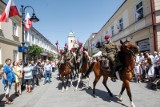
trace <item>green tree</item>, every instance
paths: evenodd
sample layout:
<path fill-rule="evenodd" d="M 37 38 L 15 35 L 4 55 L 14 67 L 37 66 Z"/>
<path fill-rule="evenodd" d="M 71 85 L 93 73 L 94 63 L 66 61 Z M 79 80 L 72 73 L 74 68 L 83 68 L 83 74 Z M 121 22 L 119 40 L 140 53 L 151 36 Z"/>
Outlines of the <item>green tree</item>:
<path fill-rule="evenodd" d="M 37 56 L 39 56 L 42 52 L 43 54 L 43 50 L 40 46 L 36 45 L 31 45 L 33 46 L 29 46 L 28 49 L 28 53 L 29 57 L 33 59 Z"/>
<path fill-rule="evenodd" d="M 52 55 L 47 58 L 51 61 L 55 60 L 54 59 L 54 56 Z"/>

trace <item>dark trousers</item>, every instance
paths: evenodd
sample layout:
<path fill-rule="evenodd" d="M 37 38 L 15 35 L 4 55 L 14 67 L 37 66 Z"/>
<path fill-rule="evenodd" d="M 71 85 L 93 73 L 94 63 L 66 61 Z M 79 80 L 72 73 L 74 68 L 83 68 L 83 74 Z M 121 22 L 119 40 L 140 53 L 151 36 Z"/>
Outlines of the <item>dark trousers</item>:
<path fill-rule="evenodd" d="M 39 75 L 37 74 L 33 74 L 33 84 L 36 85 L 34 84 L 39 85 Z"/>

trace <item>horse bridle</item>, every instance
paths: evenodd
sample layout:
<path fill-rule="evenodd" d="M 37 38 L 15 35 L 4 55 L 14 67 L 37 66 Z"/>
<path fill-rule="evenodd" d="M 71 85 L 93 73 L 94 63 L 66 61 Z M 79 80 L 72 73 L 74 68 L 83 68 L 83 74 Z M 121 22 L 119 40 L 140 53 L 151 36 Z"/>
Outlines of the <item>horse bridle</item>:
<path fill-rule="evenodd" d="M 134 57 L 136 56 L 133 50 L 132 50 L 128 48 L 126 48 L 130 54 L 131 53 Z"/>

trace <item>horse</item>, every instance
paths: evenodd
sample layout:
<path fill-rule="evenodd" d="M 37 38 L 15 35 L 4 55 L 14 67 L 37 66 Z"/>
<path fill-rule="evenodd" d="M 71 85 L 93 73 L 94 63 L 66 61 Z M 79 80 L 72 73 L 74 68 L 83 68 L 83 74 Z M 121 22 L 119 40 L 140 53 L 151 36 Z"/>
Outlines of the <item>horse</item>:
<path fill-rule="evenodd" d="M 134 45 L 130 42 L 127 40 L 124 42 L 123 42 L 120 40 L 121 45 L 120 50 L 121 48 L 120 52 L 122 52 L 123 56 L 123 69 L 121 69 L 120 76 L 121 81 L 123 82 L 121 90 L 119 95 L 118 96 L 119 100 L 122 101 L 122 97 L 121 97 L 125 89 L 127 90 L 127 93 L 129 97 L 131 105 L 131 107 L 135 107 L 134 102 L 133 104 L 132 97 L 130 87 L 130 80 L 131 80 L 133 76 L 134 62 L 134 58 L 136 53 L 138 53 L 138 47 Z M 103 82 L 102 82 L 105 87 L 107 90 L 110 96 L 113 97 L 113 95 L 109 88 L 108 89 L 107 83 L 108 77 L 112 76 L 111 75 L 110 70 L 109 68 L 108 71 L 103 70 L 105 69 L 100 69 L 102 68 L 100 62 L 101 61 L 96 61 L 98 62 L 95 62 L 93 66 L 93 70 L 95 75 L 95 79 L 93 83 L 93 97 L 96 97 L 95 93 L 95 89 L 96 85 L 102 75 L 103 77 Z M 89 72 L 93 71 L 91 70 L 89 71 L 87 71 L 88 76 L 89 76 Z"/>
<path fill-rule="evenodd" d="M 89 59 L 88 52 L 87 51 L 83 51 L 82 61 L 82 65 L 79 70 L 79 76 L 77 85 L 75 89 L 76 90 L 77 90 L 80 82 L 82 78 L 82 75 L 86 73 L 89 68 Z M 88 85 L 88 89 L 90 87 L 89 80 L 89 78 L 87 78 Z"/>
<path fill-rule="evenodd" d="M 65 87 L 63 86 L 65 86 L 64 81 L 66 78 L 66 92 L 68 89 L 69 83 L 69 79 L 71 79 L 71 87 L 72 85 L 72 80 L 71 67 L 69 63 L 69 62 L 66 61 L 62 59 L 59 63 L 58 66 L 59 70 L 59 74 L 62 82 L 62 92 L 64 92 Z"/>

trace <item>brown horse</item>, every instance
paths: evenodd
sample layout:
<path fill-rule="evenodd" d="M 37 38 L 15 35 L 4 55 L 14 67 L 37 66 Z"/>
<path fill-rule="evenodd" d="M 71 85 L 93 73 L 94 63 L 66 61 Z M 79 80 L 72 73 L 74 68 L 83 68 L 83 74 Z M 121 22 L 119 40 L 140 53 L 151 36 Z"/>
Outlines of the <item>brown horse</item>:
<path fill-rule="evenodd" d="M 77 85 L 75 89 L 76 90 L 77 90 L 80 82 L 82 78 L 82 75 L 86 73 L 89 68 L 89 59 L 88 52 L 87 51 L 83 51 L 82 64 L 82 65 L 79 70 L 79 76 Z M 89 78 L 87 78 L 88 83 L 88 87 L 90 87 L 89 80 Z"/>
<path fill-rule="evenodd" d="M 129 97 L 131 103 L 131 107 L 135 107 L 134 102 L 133 104 L 130 88 L 130 80 L 131 80 L 133 76 L 134 62 L 135 53 L 138 52 L 138 47 L 132 44 L 128 41 L 126 39 L 126 42 L 124 42 L 120 41 L 121 45 L 122 43 L 121 50 L 122 54 L 123 52 L 123 65 L 124 65 L 122 70 L 121 73 L 120 78 L 122 82 L 123 82 L 121 91 L 118 97 L 119 97 L 120 101 L 121 100 L 123 99 L 121 97 L 125 89 L 127 90 L 127 93 Z M 107 85 L 108 76 L 109 77 L 111 76 L 110 71 L 103 71 L 105 70 L 100 68 L 102 68 L 100 65 L 100 61 L 99 61 L 94 64 L 93 69 L 95 75 L 95 79 L 93 83 L 93 96 L 96 97 L 95 93 L 95 89 L 96 85 L 102 75 L 103 77 L 103 84 L 107 90 L 110 96 L 113 96 L 112 92 L 110 90 Z M 88 72 L 92 72 L 90 71 L 89 71 Z M 86 73 L 88 74 L 90 73 Z"/>
<path fill-rule="evenodd" d="M 58 65 L 59 73 L 62 83 L 62 92 L 64 92 L 65 86 L 64 81 L 66 78 L 66 92 L 68 90 L 69 80 L 70 78 L 71 80 L 71 87 L 72 85 L 72 80 L 71 71 L 71 67 L 69 63 L 70 62 L 65 61 L 62 59 Z"/>

